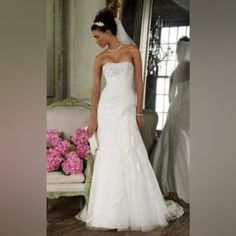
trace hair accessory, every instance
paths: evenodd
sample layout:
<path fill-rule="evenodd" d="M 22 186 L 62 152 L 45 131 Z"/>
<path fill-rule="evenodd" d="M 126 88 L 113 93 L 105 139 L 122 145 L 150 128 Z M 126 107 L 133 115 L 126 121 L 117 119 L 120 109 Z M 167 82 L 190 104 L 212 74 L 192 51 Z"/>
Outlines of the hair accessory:
<path fill-rule="evenodd" d="M 105 26 L 105 24 L 103 22 L 99 21 L 97 22 L 95 22 L 94 25 L 96 25 L 100 27 Z"/>

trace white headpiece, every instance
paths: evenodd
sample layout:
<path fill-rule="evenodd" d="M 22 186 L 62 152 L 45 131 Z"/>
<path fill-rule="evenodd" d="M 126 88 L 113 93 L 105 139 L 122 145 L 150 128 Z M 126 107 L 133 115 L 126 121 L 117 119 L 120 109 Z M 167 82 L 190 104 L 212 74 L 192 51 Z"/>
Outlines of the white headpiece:
<path fill-rule="evenodd" d="M 95 22 L 94 25 L 96 25 L 100 27 L 105 26 L 105 24 L 103 22 L 99 21 L 97 22 Z"/>

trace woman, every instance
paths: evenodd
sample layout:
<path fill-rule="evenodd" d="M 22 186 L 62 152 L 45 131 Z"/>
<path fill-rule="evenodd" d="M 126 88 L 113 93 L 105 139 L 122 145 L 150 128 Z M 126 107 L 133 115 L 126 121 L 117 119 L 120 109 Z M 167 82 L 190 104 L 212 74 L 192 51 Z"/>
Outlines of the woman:
<path fill-rule="evenodd" d="M 189 101 L 190 61 L 190 42 L 189 38 L 185 36 L 178 41 L 176 51 L 179 64 L 172 74 L 170 83 L 169 100 L 170 104 L 167 119 L 158 144 L 153 152 L 150 159 L 160 185 L 162 191 L 164 195 L 170 195 L 175 198 L 178 197 L 185 201 L 185 203 L 189 203 L 189 182 L 190 160 L 190 151 L 189 128 Z"/>
<path fill-rule="evenodd" d="M 167 209 L 154 173 L 149 161 L 146 150 L 139 132 L 139 128 L 143 125 L 142 103 L 143 95 L 143 84 L 141 76 L 141 59 L 139 51 L 125 32 L 119 20 L 114 18 L 113 12 L 105 9 L 98 13 L 91 28 L 92 34 L 99 46 L 103 48 L 109 46 L 95 58 L 94 67 L 94 82 L 92 94 L 92 109 L 90 122 L 88 128 L 88 133 L 90 137 L 97 129 L 99 147 L 95 157 L 93 176 L 88 205 L 76 217 L 86 223 L 88 229 L 99 229 L 106 230 L 115 229 L 119 231 L 126 230 L 148 231 L 158 226 L 163 226 L 167 225 L 166 217 L 167 213 Z M 100 82 L 102 73 L 105 75 L 106 85 L 100 97 Z M 183 209 L 177 206 L 175 208 L 179 215 L 183 214 Z"/>

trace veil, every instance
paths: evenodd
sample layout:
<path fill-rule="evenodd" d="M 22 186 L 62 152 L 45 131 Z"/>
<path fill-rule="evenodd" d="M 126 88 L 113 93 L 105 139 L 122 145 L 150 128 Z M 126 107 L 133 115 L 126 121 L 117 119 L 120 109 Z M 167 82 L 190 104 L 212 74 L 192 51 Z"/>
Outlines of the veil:
<path fill-rule="evenodd" d="M 119 18 L 115 18 L 114 20 L 115 20 L 117 27 L 117 34 L 116 36 L 121 43 L 126 44 L 130 44 L 135 45 L 135 43 L 134 42 L 126 32 Z"/>
<path fill-rule="evenodd" d="M 176 111 L 181 109 L 181 103 L 183 103 L 183 101 L 188 99 L 189 95 L 189 89 L 190 69 L 190 42 L 188 41 L 179 41 L 177 45 L 177 49 L 176 52 L 179 63 L 175 70 L 172 73 L 170 78 L 171 82 L 169 92 L 169 103 L 173 105 L 174 106 Z"/>

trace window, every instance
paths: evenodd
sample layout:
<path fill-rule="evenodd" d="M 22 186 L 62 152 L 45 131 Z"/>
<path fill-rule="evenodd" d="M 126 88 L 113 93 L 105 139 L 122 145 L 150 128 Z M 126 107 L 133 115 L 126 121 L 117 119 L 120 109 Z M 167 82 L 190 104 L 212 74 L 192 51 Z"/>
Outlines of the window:
<path fill-rule="evenodd" d="M 165 53 L 167 50 L 169 46 L 173 52 L 172 54 L 159 63 L 157 82 L 156 89 L 156 112 L 158 113 L 159 119 L 157 127 L 157 130 L 162 130 L 165 124 L 169 107 L 168 95 L 169 91 L 170 77 L 171 74 L 177 65 L 178 64 L 176 54 L 176 46 L 177 42 L 181 37 L 190 35 L 190 26 L 180 26 L 176 27 L 162 27 L 161 34 L 161 47 Z"/>

